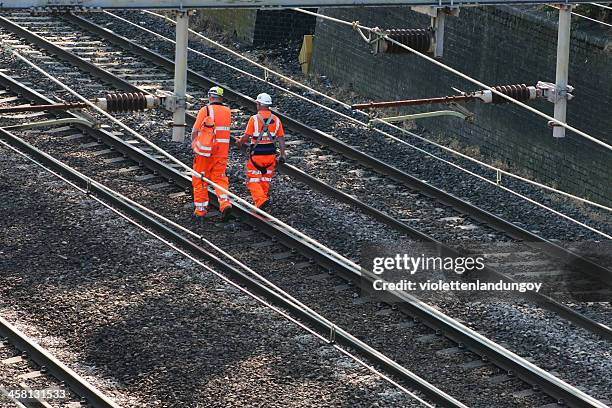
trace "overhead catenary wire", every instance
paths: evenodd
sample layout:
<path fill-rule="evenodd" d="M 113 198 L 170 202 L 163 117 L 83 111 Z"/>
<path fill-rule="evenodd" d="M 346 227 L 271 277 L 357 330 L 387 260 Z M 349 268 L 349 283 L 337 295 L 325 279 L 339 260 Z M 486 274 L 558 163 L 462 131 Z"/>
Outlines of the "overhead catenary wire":
<path fill-rule="evenodd" d="M 446 159 L 437 156 L 433 153 L 429 152 L 378 128 L 372 128 L 378 133 L 394 140 L 455 168 L 512 194 L 582 227 L 610 239 L 612 237 L 584 223 L 562 213 L 508 187 L 504 186 L 497 180 L 493 181 Z M 498 174 L 508 176 L 535 186 L 596 207 L 611 212 L 612 208 L 606 206 L 526 178 L 496 167 L 445 146 L 383 120 L 382 123 L 394 129 L 407 134 L 427 143 L 494 171 Z M 288 93 L 362 126 L 368 126 L 368 124 L 327 106 L 321 104 L 266 80 L 246 71 L 240 69 L 194 49 L 189 48 L 190 51 L 236 71 Z M 112 13 L 106 12 L 108 14 L 155 36 L 168 42 L 175 43 L 173 40 Z M 263 67 L 263 66 L 190 29 L 193 34 L 237 55 L 256 66 Z M 172 22 L 173 20 L 150 11 L 145 12 Z M 330 97 L 328 99 L 345 106 L 351 106 Z M 313 89 L 295 81 L 297 85 L 309 90 Z M 281 75 L 272 70 L 266 68 L 271 73 Z"/>
<path fill-rule="evenodd" d="M 612 10 L 612 7 L 597 3 L 589 3 L 589 4 L 605 9 Z"/>
<path fill-rule="evenodd" d="M 612 24 L 604 22 L 588 16 L 572 11 L 571 10 L 571 14 L 584 19 L 589 20 L 593 22 L 598 23 L 605 26 L 610 27 L 612 28 Z M 558 6 L 551 5 L 549 4 L 548 6 L 557 10 L 559 10 Z"/>
<path fill-rule="evenodd" d="M 195 263 L 246 295 L 309 333 L 324 343 L 331 346 L 380 378 L 388 382 L 419 402 L 423 407 L 434 408 L 433 406 L 388 376 L 355 355 L 346 350 L 304 324 L 283 310 L 236 283 L 221 273 L 212 268 L 166 239 L 155 233 L 112 206 L 66 178 L 60 174 L 48 168 L 30 156 L 0 139 L 0 143 L 43 169 L 100 204 L 146 233 Z M 170 220 L 113 190 L 72 168 L 70 169 L 90 182 L 119 198 L 129 204 L 134 203 L 141 209 L 161 220 L 170 224 L 178 225 Z M 298 301 L 297 305 L 303 309 L 329 323 L 333 323 Z M 289 294 L 279 289 L 274 285 L 275 291 L 286 298 L 288 302 L 293 303 L 293 298 Z M 342 332 L 350 336 L 350 334 L 339 327 L 335 325 L 337 332 Z M 198 235 L 190 231 L 190 235 Z M 180 227 L 183 231 L 187 229 Z M 380 356 L 384 355 L 378 352 Z M 458 401 L 454 400 L 462 406 Z"/>
<path fill-rule="evenodd" d="M 561 126 L 581 136 L 586 139 L 603 147 L 608 150 L 612 151 L 612 146 L 576 128 L 558 120 L 497 90 L 492 87 L 453 68 L 408 46 L 397 41 L 385 34 L 382 30 L 361 25 L 358 21 L 351 22 L 324 15 L 319 13 L 299 8 L 292 8 L 297 11 L 341 24 L 350 26 L 354 29 L 359 29 L 371 32 L 379 35 L 384 39 L 436 65 L 497 95 L 552 122 L 556 125 Z"/>
<path fill-rule="evenodd" d="M 571 14 L 581 18 L 592 21 L 605 26 L 612 28 L 612 24 L 595 19 L 591 17 L 587 16 L 574 12 Z"/>

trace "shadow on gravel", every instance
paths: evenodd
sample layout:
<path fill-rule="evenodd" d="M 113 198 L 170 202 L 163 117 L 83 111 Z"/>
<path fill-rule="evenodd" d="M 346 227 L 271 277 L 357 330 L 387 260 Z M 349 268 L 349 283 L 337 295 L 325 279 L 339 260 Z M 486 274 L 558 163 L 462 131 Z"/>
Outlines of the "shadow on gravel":
<path fill-rule="evenodd" d="M 309 399 L 314 403 L 323 395 L 336 392 L 335 402 L 346 401 L 346 406 L 354 406 L 355 396 L 364 393 L 364 386 L 348 385 L 339 390 L 325 389 L 330 386 L 337 387 L 335 378 L 334 353 L 330 353 L 332 367 L 321 366 L 321 358 L 330 351 L 302 335 L 296 336 L 294 326 L 274 321 L 265 314 L 253 310 L 253 304 L 237 305 L 235 296 L 228 306 L 227 295 L 217 297 L 213 291 L 205 290 L 194 296 L 194 287 L 185 289 L 185 294 L 182 298 L 148 297 L 143 304 L 129 306 L 121 310 L 125 320 L 98 328 L 93 336 L 88 342 L 96 346 L 86 358 L 114 375 L 116 379 L 136 393 L 149 396 L 153 402 L 159 399 L 172 406 L 268 406 L 267 401 L 271 403 L 283 401 L 288 406 L 310 406 Z M 263 331 L 273 325 L 274 330 Z"/>
<path fill-rule="evenodd" d="M 136 406 L 210 407 L 245 406 L 326 406 L 328 401 L 336 406 L 363 406 L 382 390 L 379 385 L 364 378 L 363 373 L 328 347 L 322 346 L 287 322 L 275 317 L 213 279 L 202 275 L 190 264 L 155 241 L 100 209 L 99 205 L 81 195 L 59 187 L 44 185 L 26 176 L 20 180 L 9 180 L 0 172 L 0 306 L 14 309 L 24 316 L 23 323 L 33 322 L 44 336 L 51 335 L 66 342 L 67 347 L 57 356 L 79 360 L 82 370 L 92 371 L 97 378 L 116 379 L 127 397 L 139 397 Z"/>
<path fill-rule="evenodd" d="M 137 259 L 130 259 L 130 247 L 136 237 L 133 231 L 125 231 L 124 226 L 115 220 L 105 223 L 108 228 L 117 229 L 119 237 L 110 237 L 108 231 L 89 218 L 99 216 L 100 210 L 93 210 L 94 201 L 76 197 L 74 210 L 66 209 L 59 211 L 40 198 L 35 196 L 26 200 L 24 194 L 14 194 L 9 190 L 0 192 L 0 203 L 11 203 L 6 206 L 0 204 L 2 215 L 0 222 L 0 280 L 4 283 L 0 287 L 0 292 L 7 296 L 17 297 L 26 296 L 31 292 L 45 293 L 50 302 L 55 293 L 75 293 L 92 285 L 102 286 L 120 280 L 129 279 L 129 268 L 136 263 Z M 143 241 L 140 235 L 137 241 Z"/>

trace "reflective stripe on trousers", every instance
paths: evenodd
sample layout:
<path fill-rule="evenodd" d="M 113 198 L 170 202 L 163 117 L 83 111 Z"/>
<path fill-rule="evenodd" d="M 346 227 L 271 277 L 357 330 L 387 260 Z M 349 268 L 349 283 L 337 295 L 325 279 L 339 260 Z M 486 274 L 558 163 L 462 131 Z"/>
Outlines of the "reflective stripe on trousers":
<path fill-rule="evenodd" d="M 205 157 L 211 157 L 211 153 L 205 153 L 198 151 L 200 150 L 194 149 L 194 153 L 197 155 Z"/>
<path fill-rule="evenodd" d="M 229 181 L 225 173 L 227 165 L 227 158 L 206 157 L 196 156 L 194 160 L 193 170 L 198 173 L 203 173 L 205 177 L 226 190 L 229 190 Z M 208 183 L 200 177 L 192 176 L 192 183 L 194 195 L 194 203 L 208 202 Z M 220 211 L 231 205 L 226 192 L 215 187 L 215 192 L 219 200 Z"/>
<path fill-rule="evenodd" d="M 250 190 L 253 201 L 257 207 L 261 206 L 264 202 L 268 200 L 269 188 L 269 183 L 273 177 L 276 164 L 276 155 L 273 154 L 269 155 L 260 155 L 252 156 L 247 162 L 246 177 L 247 175 L 247 186 Z M 255 165 L 266 168 L 265 176 L 261 171 L 255 167 Z"/>

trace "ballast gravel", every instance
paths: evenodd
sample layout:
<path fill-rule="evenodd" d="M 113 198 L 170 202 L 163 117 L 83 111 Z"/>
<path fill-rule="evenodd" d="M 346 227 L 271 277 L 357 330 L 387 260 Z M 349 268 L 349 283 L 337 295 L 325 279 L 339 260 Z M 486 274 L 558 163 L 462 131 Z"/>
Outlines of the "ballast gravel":
<path fill-rule="evenodd" d="M 55 180 L 3 147 L 0 156 L 0 271 L 0 313 L 13 317 L 28 334 L 35 336 L 42 345 L 125 407 L 231 407 L 254 406 L 278 407 L 381 406 L 418 406 L 415 401 L 334 350 L 325 345 L 181 256 L 84 195 Z"/>
<path fill-rule="evenodd" d="M 319 208 L 327 210 L 332 203 L 331 201 L 312 195 L 313 196 L 304 200 L 299 203 L 300 207 L 297 208 L 285 206 L 275 206 L 274 213 L 288 216 L 292 223 L 301 224 L 304 228 L 309 229 L 309 235 L 319 236 L 330 233 L 329 225 L 352 225 L 346 221 L 353 215 L 340 211 L 334 211 L 332 215 L 327 215 L 327 212 L 323 212 L 326 216 L 325 222 L 333 221 L 333 223 L 327 224 L 325 226 L 321 225 L 317 222 L 311 222 L 310 225 L 304 225 L 304 221 L 308 219 L 309 214 L 317 214 L 317 209 Z M 279 203 L 292 203 L 300 189 L 287 187 L 287 180 L 282 178 L 276 178 L 284 186 L 282 190 L 278 191 Z M 369 227 L 362 224 L 362 220 L 359 219 L 351 221 L 359 221 L 360 229 L 353 232 L 352 236 L 361 239 L 378 239 L 383 236 L 373 232 Z M 338 237 L 337 241 L 340 243 L 347 254 L 355 255 L 356 246 L 351 246 L 351 238 L 343 239 L 345 237 Z M 416 356 L 410 355 L 412 365 L 416 361 L 424 367 L 427 365 L 428 359 L 417 354 Z M 397 333 L 397 329 L 393 327 L 383 327 L 385 333 L 388 332 L 388 336 L 380 336 L 381 345 L 386 344 L 382 337 L 390 337 L 392 333 Z M 424 333 L 423 338 L 409 339 L 418 342 L 427 342 L 431 335 Z M 394 344 L 395 347 L 391 347 L 392 350 L 397 351 L 407 346 L 400 341 L 398 344 Z M 482 373 L 484 378 L 491 373 L 470 372 L 474 377 L 479 377 Z M 390 310 L 382 308 L 380 311 L 380 316 L 386 316 Z M 520 326 L 515 326 L 513 322 L 511 325 L 512 329 L 520 330 Z M 508 395 L 498 394 L 500 399 L 507 399 Z M 158 123 L 154 122 L 149 122 L 153 128 L 158 127 Z M 314 212 L 304 212 L 309 208 L 314 208 Z M 368 332 L 374 332 L 375 328 L 369 328 Z M 520 402 L 526 405 L 530 406 L 530 402 Z M 586 378 L 581 376 L 583 381 L 590 381 Z M 240 169 L 236 168 L 235 171 L 240 174 Z M 563 336 L 564 332 L 559 332 L 558 335 Z M 520 388 L 521 384 L 514 384 Z M 352 309 L 349 313 L 355 313 Z M 94 290 L 92 296 L 96 295 Z M 164 145 L 162 142 L 163 147 L 170 147 Z M 176 144 L 174 148 L 176 154 Z M 365 325 L 365 321 L 360 323 Z M 86 157 L 82 158 L 86 161 Z M 317 203 L 320 207 L 316 207 Z M 472 318 L 470 315 L 470 322 Z M 136 123 L 136 121 L 130 123 Z"/>

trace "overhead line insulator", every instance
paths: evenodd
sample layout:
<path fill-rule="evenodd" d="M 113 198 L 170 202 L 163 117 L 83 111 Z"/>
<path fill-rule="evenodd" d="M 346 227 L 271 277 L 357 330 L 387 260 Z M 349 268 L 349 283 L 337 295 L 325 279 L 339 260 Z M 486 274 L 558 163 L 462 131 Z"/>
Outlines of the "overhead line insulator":
<path fill-rule="evenodd" d="M 519 101 L 523 102 L 527 101 L 531 99 L 535 99 L 536 95 L 534 87 L 529 87 L 525 84 L 520 84 L 516 85 L 507 85 L 497 86 L 491 87 L 499 92 L 503 94 Z M 497 94 L 492 93 L 492 103 L 506 103 L 511 102 Z"/>
<path fill-rule="evenodd" d="M 135 92 L 137 93 L 116 93 L 108 94 L 103 98 L 98 98 L 96 102 L 97 106 L 110 113 L 119 113 L 139 111 L 156 107 L 159 105 L 156 97 L 148 94 Z"/>
<path fill-rule="evenodd" d="M 90 102 L 105 111 L 111 113 L 122 113 L 143 111 L 149 109 L 163 107 L 171 111 L 175 110 L 176 102 L 174 97 L 171 93 L 163 91 L 158 91 L 155 95 L 147 94 L 142 92 L 126 93 L 108 93 L 105 97 L 96 99 Z M 88 103 L 82 102 L 76 103 L 63 103 L 43 105 L 27 105 L 0 107 L 0 113 L 30 112 L 39 112 L 59 110 L 82 109 L 88 108 Z M 189 101 L 193 100 L 192 96 L 186 95 Z M 187 102 L 186 107 L 190 108 L 192 105 Z"/>
<path fill-rule="evenodd" d="M 425 53 L 429 53 L 433 51 L 434 41 L 434 35 L 432 29 L 392 29 L 388 31 L 388 37 L 419 52 Z M 412 52 L 390 41 L 382 39 L 379 51 L 384 53 L 399 54 L 411 53 Z"/>

